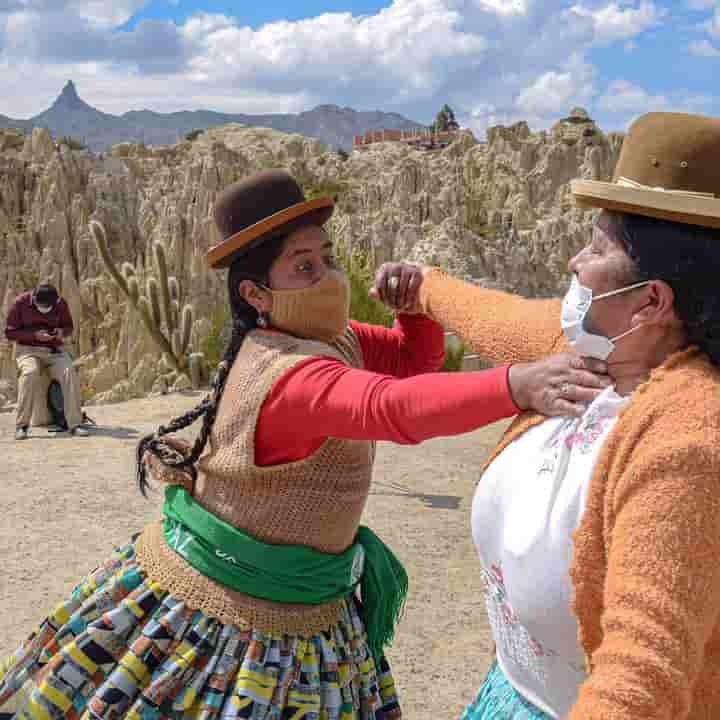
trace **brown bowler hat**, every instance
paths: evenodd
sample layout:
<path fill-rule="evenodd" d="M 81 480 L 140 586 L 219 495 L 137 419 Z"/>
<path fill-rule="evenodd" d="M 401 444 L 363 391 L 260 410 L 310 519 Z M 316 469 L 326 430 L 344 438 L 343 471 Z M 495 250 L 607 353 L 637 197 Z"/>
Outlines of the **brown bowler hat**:
<path fill-rule="evenodd" d="M 222 240 L 208 250 L 207 257 L 210 266 L 217 269 L 229 266 L 236 257 L 250 246 L 281 234 L 285 235 L 305 225 L 323 226 L 333 213 L 334 203 L 330 198 L 322 197 L 307 201 L 296 181 L 286 171 L 275 169 L 257 172 L 231 185 L 220 194 L 214 206 L 214 219 Z"/>
<path fill-rule="evenodd" d="M 632 124 L 624 141 L 612 182 L 577 180 L 571 182 L 571 190 L 578 205 L 638 214 L 683 223 L 720 228 L 720 118 L 681 113 L 652 112 L 642 116 Z"/>

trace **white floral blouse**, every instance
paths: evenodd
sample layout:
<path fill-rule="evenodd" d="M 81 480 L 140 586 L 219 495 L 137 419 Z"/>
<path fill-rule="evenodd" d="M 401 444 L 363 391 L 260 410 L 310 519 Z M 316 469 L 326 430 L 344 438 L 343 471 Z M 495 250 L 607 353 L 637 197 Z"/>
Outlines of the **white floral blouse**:
<path fill-rule="evenodd" d="M 572 553 L 572 535 L 581 518 L 592 473 L 604 440 L 617 420 L 618 411 L 629 401 L 609 387 L 592 403 L 581 418 L 551 418 L 531 429 L 506 448 L 488 467 L 480 482 L 473 502 L 472 519 L 473 538 L 481 561 L 488 615 L 497 649 L 498 663 L 515 689 L 551 717 L 563 718 L 575 700 L 579 684 L 584 680 L 584 656 L 577 636 L 578 628 L 571 607 L 572 586 L 568 572 Z"/>

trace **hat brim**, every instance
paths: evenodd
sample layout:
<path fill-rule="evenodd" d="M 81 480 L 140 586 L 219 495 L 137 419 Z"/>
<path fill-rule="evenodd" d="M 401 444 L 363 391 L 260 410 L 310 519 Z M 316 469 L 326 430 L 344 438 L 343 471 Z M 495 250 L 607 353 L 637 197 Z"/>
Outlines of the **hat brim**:
<path fill-rule="evenodd" d="M 242 230 L 210 248 L 206 256 L 210 267 L 216 269 L 228 267 L 239 252 L 248 249 L 248 246 L 281 234 L 288 234 L 301 227 L 308 225 L 315 225 L 322 227 L 332 215 L 334 208 L 334 201 L 326 196 L 293 205 L 258 222 Z"/>
<path fill-rule="evenodd" d="M 647 216 L 670 221 L 716 228 L 720 228 L 720 199 L 695 195 L 677 193 L 660 190 L 630 187 L 616 183 L 585 180 L 572 180 L 571 191 L 578 206 L 586 208 L 598 208 Z"/>

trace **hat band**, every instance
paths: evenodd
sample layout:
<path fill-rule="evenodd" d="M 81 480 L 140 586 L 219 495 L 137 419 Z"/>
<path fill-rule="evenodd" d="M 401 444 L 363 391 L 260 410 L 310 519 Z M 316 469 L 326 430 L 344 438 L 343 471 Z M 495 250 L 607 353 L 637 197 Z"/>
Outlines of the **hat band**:
<path fill-rule="evenodd" d="M 705 198 L 713 199 L 717 196 L 713 193 L 681 190 L 667 189 L 659 186 L 655 187 L 642 184 L 626 177 L 620 176 L 617 180 L 616 184 L 622 186 L 629 187 L 635 189 L 662 192 L 682 196 Z"/>

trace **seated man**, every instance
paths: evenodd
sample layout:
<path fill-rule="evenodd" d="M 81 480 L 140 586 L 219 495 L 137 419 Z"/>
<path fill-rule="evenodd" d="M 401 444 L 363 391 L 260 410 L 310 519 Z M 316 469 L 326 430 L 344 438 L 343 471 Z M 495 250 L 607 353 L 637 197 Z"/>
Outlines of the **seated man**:
<path fill-rule="evenodd" d="M 83 419 L 81 405 L 79 380 L 68 352 L 63 349 L 64 338 L 73 333 L 73 322 L 67 303 L 59 296 L 55 287 L 48 283 L 41 283 L 35 290 L 23 293 L 16 298 L 7 318 L 6 336 L 9 340 L 17 343 L 16 360 L 20 371 L 16 421 L 16 440 L 27 439 L 34 404 L 40 385 L 38 381 L 42 372 L 47 370 L 51 378 L 58 381 L 62 389 L 65 414 L 70 434 L 77 436 L 86 436 L 89 432 L 80 426 Z"/>

